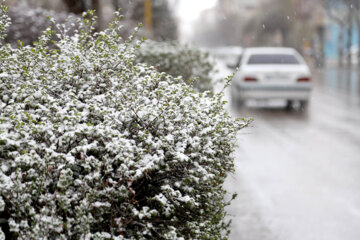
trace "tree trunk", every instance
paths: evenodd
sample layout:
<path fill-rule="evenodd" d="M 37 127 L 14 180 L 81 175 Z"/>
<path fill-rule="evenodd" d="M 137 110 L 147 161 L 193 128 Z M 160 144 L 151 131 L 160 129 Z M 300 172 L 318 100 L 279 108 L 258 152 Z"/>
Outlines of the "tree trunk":
<path fill-rule="evenodd" d="M 358 9 L 358 15 L 356 15 L 357 28 L 358 40 L 358 47 L 357 58 L 358 68 L 360 71 L 360 12 Z"/>
<path fill-rule="evenodd" d="M 99 0 L 92 0 L 91 3 L 91 9 L 94 10 L 95 10 L 95 15 L 98 17 L 97 22 L 96 31 L 98 31 L 104 29 L 104 20 L 103 18 L 101 5 Z"/>
<path fill-rule="evenodd" d="M 67 7 L 69 12 L 77 14 L 80 14 L 87 10 L 86 7 L 85 1 L 81 0 L 64 0 L 64 4 L 65 3 Z"/>
<path fill-rule="evenodd" d="M 112 0 L 112 4 L 116 12 L 117 11 L 118 11 L 120 7 L 120 5 L 118 1 L 119 0 Z"/>
<path fill-rule="evenodd" d="M 358 46 L 357 59 L 358 68 L 360 71 L 360 0 L 359 2 L 358 0 L 353 3 L 354 13 L 357 28 L 358 42 Z"/>
<path fill-rule="evenodd" d="M 345 25 L 340 25 L 340 29 L 338 37 L 338 66 L 341 67 L 343 66 L 343 56 L 344 58 L 343 53 L 344 53 L 343 44 L 344 27 L 344 26 Z"/>
<path fill-rule="evenodd" d="M 346 47 L 347 51 L 347 63 L 348 67 L 351 67 L 351 53 L 352 35 L 352 23 L 353 17 L 352 19 L 353 13 L 351 6 L 349 6 L 349 11 L 348 9 L 349 15 L 348 13 L 347 32 L 347 43 Z"/>
<path fill-rule="evenodd" d="M 319 45 L 319 67 L 324 67 L 325 65 L 325 42 L 324 44 L 325 38 L 325 30 L 324 26 L 318 26 L 317 29 L 318 33 Z"/>

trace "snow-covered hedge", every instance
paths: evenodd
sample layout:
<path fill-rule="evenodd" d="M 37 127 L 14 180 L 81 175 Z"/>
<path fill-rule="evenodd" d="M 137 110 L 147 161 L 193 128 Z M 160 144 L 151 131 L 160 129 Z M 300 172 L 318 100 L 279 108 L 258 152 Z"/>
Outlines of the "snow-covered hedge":
<path fill-rule="evenodd" d="M 89 15 L 80 20 L 78 30 L 70 37 L 62 25 L 57 25 L 58 29 L 48 29 L 34 46 L 21 46 L 15 49 L 8 45 L 0 46 L 0 238 L 15 239 L 226 239 L 228 232 L 228 224 L 224 219 L 227 202 L 224 198 L 223 182 L 229 172 L 233 170 L 233 151 L 237 131 L 247 124 L 243 121 L 234 121 L 224 110 L 220 94 L 210 97 L 195 92 L 180 80 L 142 64 L 134 64 L 135 50 L 140 42 L 130 39 L 123 42 L 117 33 L 120 27 L 118 16 L 109 29 L 95 34 L 93 21 Z M 6 10 L 2 5 L 0 20 L 0 41 L 9 25 Z M 54 33 L 60 39 L 50 45 L 58 48 L 47 47 Z"/>
<path fill-rule="evenodd" d="M 158 42 L 147 40 L 138 51 L 137 54 L 136 62 L 143 62 L 156 67 L 159 72 L 165 72 L 175 77 L 182 76 L 186 83 L 191 83 L 194 87 L 194 89 L 201 92 L 214 90 L 212 81 L 215 71 L 213 65 L 214 65 L 209 56 L 209 54 L 189 45 L 184 45 L 174 41 L 170 42 Z"/>

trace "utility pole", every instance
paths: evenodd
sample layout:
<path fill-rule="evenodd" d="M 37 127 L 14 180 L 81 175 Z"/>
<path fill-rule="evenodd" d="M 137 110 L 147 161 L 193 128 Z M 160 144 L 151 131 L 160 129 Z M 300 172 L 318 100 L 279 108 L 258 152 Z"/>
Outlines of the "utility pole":
<path fill-rule="evenodd" d="M 144 0 L 144 21 L 146 30 L 151 37 L 153 33 L 153 26 L 152 9 L 152 0 Z"/>

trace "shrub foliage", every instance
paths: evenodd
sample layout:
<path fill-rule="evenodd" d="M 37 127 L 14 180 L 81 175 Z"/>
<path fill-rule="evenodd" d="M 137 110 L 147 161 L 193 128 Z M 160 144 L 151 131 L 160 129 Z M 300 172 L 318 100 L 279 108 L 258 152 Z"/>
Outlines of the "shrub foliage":
<path fill-rule="evenodd" d="M 210 59 L 209 54 L 198 49 L 187 45 L 183 45 L 177 42 L 164 42 L 146 41 L 137 52 L 137 57 L 136 62 L 143 62 L 156 67 L 159 72 L 165 72 L 175 77 L 181 76 L 185 82 L 192 84 L 195 90 L 201 92 L 213 90 L 212 76 L 215 72 L 213 65 Z"/>
<path fill-rule="evenodd" d="M 195 92 L 180 80 L 145 65 L 135 63 L 135 50 L 141 43 L 132 36 L 127 40 L 122 40 L 118 33 L 121 27 L 118 12 L 114 22 L 103 32 L 94 33 L 94 19 L 91 10 L 79 20 L 74 34 L 68 36 L 66 27 L 55 23 L 56 29 L 48 28 L 33 46 L 21 46 L 15 49 L 8 45 L 1 45 L 0 58 L 0 236 L 10 239 L 225 239 L 228 235 L 228 224 L 224 219 L 227 202 L 224 198 L 225 191 L 222 184 L 228 172 L 233 170 L 233 152 L 237 130 L 247 125 L 246 121 L 234 121 L 224 110 L 220 94 L 210 97 Z M 0 29 L 1 41 L 9 24 L 6 7 L 1 6 Z M 58 40 L 52 42 L 54 34 Z"/>

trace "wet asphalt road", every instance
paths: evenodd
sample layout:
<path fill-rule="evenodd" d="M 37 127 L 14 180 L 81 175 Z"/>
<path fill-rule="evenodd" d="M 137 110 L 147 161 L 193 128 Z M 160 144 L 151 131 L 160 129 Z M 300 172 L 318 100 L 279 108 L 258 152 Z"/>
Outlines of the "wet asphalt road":
<path fill-rule="evenodd" d="M 251 117 L 255 118 L 250 127 L 241 131 L 238 137 L 239 147 L 235 153 L 236 173 L 227 179 L 226 186 L 229 191 L 238 193 L 238 197 L 227 210 L 231 214 L 232 228 L 231 240 L 265 240 L 269 239 L 284 240 L 360 240 L 360 80 L 358 71 L 343 72 L 335 68 L 330 68 L 322 72 L 314 71 L 314 88 L 310 104 L 305 111 L 295 108 L 289 112 L 284 109 L 284 102 L 250 102 L 243 109 L 236 109 L 229 104 L 228 109 L 233 116 Z M 231 71 L 224 68 L 219 72 L 225 76 Z M 224 98 L 229 98 L 228 93 Z"/>

